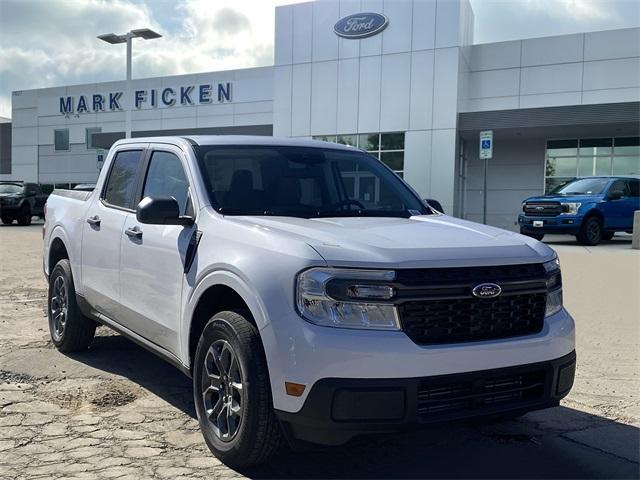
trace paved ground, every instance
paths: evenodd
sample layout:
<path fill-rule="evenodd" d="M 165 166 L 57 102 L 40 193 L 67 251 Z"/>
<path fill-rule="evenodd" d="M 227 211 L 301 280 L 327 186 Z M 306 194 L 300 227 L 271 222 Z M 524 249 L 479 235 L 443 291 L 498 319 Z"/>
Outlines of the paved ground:
<path fill-rule="evenodd" d="M 101 328 L 89 353 L 65 356 L 55 351 L 49 342 L 45 311 L 45 283 L 41 273 L 41 227 L 0 227 L 0 441 L 0 478 L 185 478 L 242 476 L 222 465 L 209 454 L 199 433 L 191 398 L 190 381 L 168 365 L 128 341 Z M 348 447 L 301 453 L 283 452 L 271 466 L 244 473 L 253 478 L 343 477 L 347 478 L 494 477 L 637 478 L 640 416 L 639 392 L 640 252 L 631 251 L 629 239 L 619 239 L 588 250 L 567 239 L 548 237 L 549 243 L 558 250 L 562 261 L 566 304 L 577 320 L 579 365 L 576 385 L 561 407 L 529 414 L 518 420 L 495 425 L 454 424 L 407 435 L 366 439 Z"/>

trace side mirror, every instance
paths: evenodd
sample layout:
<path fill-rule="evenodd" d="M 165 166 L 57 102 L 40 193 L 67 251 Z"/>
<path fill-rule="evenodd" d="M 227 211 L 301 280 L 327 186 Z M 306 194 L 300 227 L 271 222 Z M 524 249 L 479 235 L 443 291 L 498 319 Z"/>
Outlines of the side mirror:
<path fill-rule="evenodd" d="M 441 213 L 444 213 L 444 210 L 441 205 L 439 201 L 432 199 L 424 199 L 424 201 L 427 205 Z"/>
<path fill-rule="evenodd" d="M 611 200 L 617 200 L 622 198 L 623 196 L 624 198 L 624 192 L 620 190 L 612 190 L 608 195 L 608 199 Z"/>
<path fill-rule="evenodd" d="M 165 196 L 146 196 L 138 205 L 136 211 L 136 217 L 139 222 L 145 224 L 172 225 L 178 225 L 189 226 L 193 224 L 193 218 L 188 216 L 181 216 L 178 202 L 173 197 Z"/>

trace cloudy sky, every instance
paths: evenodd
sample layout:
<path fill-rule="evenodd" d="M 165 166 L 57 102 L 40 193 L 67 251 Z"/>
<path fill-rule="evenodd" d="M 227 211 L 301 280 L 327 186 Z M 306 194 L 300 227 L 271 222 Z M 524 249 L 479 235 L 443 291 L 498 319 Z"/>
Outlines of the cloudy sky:
<path fill-rule="evenodd" d="M 139 39 L 134 49 L 133 78 L 269 65 L 273 62 L 274 6 L 301 0 L 0 0 L 0 116 L 11 117 L 10 92 L 15 90 L 122 79 L 124 75 L 124 47 L 107 45 L 94 37 L 101 33 L 122 33 L 133 28 L 150 27 L 162 33 L 163 39 L 146 42 Z M 471 0 L 475 14 L 475 41 L 479 43 L 597 30 L 640 26 L 640 0 Z"/>

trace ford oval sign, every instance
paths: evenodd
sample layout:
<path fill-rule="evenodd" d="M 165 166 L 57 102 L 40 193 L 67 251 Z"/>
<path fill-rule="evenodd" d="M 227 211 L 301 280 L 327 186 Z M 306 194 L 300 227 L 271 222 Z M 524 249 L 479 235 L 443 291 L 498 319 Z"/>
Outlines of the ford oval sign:
<path fill-rule="evenodd" d="M 475 297 L 482 298 L 492 298 L 496 297 L 501 294 L 502 290 L 500 286 L 496 284 L 492 283 L 485 283 L 477 285 L 473 288 L 472 292 Z"/>
<path fill-rule="evenodd" d="M 351 39 L 358 39 L 368 37 L 376 34 L 385 29 L 388 24 L 388 19 L 384 15 L 376 13 L 358 13 L 341 18 L 334 26 L 334 32 L 339 36 Z"/>

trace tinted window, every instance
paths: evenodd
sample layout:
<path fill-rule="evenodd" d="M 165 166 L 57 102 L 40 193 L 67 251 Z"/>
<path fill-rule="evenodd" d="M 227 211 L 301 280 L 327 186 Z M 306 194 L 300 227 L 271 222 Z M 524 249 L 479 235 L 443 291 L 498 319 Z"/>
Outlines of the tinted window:
<path fill-rule="evenodd" d="M 365 216 L 406 216 L 429 213 L 420 199 L 395 175 L 378 160 L 360 151 L 286 146 L 214 146 L 210 147 L 198 147 L 196 151 L 204 177 L 208 184 L 212 203 L 221 213 L 231 215 L 272 215 L 304 217 Z"/>
<path fill-rule="evenodd" d="M 147 196 L 170 196 L 176 199 L 180 207 L 180 213 L 183 215 L 187 213 L 188 197 L 188 182 L 183 167 L 179 158 L 175 155 L 168 152 L 157 151 L 152 154 L 143 192 L 143 198 Z"/>
<path fill-rule="evenodd" d="M 611 186 L 609 189 L 609 193 L 611 193 L 615 191 L 617 191 L 621 192 L 623 196 L 629 196 L 630 194 L 628 183 L 626 180 L 616 180 Z"/>
<path fill-rule="evenodd" d="M 630 196 L 635 197 L 639 197 L 640 195 L 640 180 L 631 179 L 628 182 L 630 192 Z"/>
<path fill-rule="evenodd" d="M 112 166 L 104 193 L 103 197 L 106 203 L 115 206 L 130 208 L 131 201 L 136 187 L 137 175 L 141 159 L 141 151 L 138 150 L 134 151 L 122 151 L 117 153 Z"/>
<path fill-rule="evenodd" d="M 609 181 L 607 178 L 590 178 L 588 179 L 581 179 L 569 182 L 560 186 L 551 192 L 555 194 L 572 195 L 596 195 L 602 193 Z"/>
<path fill-rule="evenodd" d="M 54 149 L 57 151 L 64 151 L 69 150 L 69 129 L 60 129 L 58 130 L 54 130 Z"/>
<path fill-rule="evenodd" d="M 22 185 L 16 184 L 0 184 L 0 193 L 6 193 L 10 194 L 21 193 L 24 191 L 24 187 Z"/>

